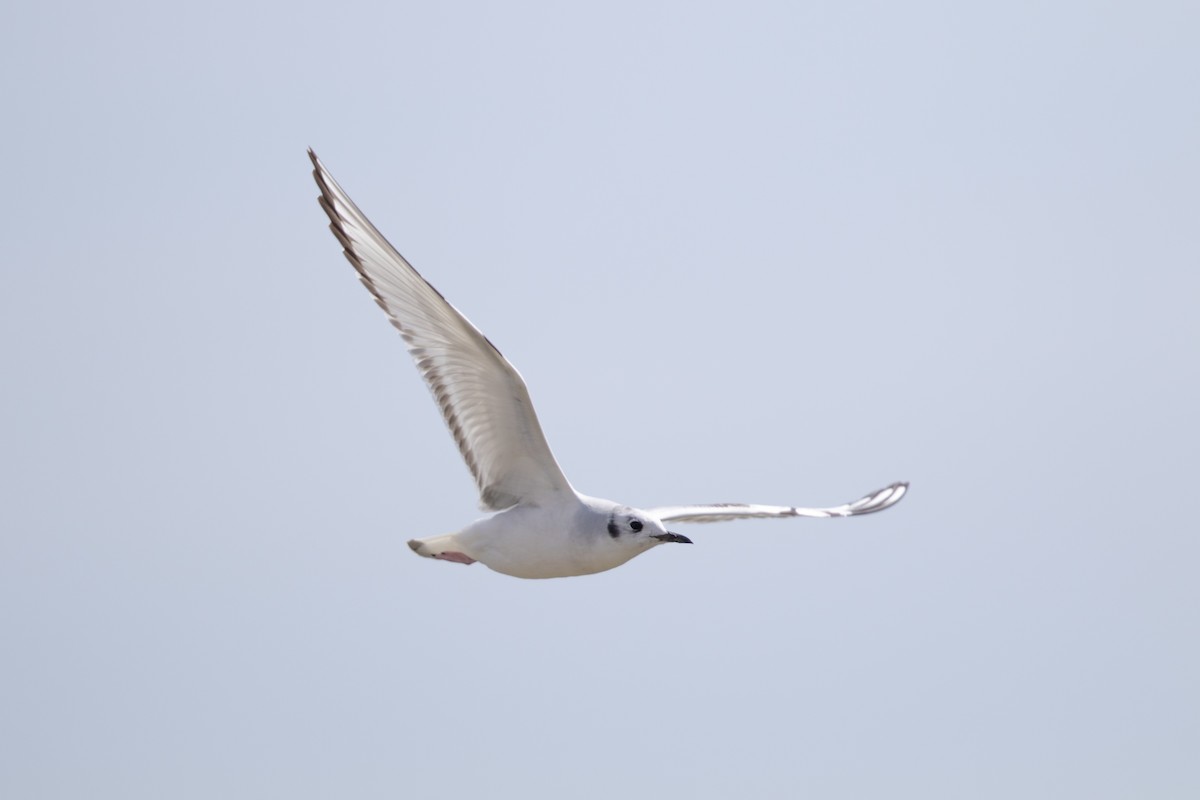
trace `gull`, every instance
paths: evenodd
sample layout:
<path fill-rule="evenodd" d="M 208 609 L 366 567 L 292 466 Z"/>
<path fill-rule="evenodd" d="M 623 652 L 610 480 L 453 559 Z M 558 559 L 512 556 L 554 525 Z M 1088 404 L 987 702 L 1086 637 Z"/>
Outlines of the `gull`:
<path fill-rule="evenodd" d="M 667 522 L 713 522 L 746 518 L 849 517 L 882 511 L 900 501 L 909 484 L 899 481 L 850 503 L 824 508 L 729 503 L 669 506 L 641 509 L 578 493 L 565 478 L 544 437 L 523 378 L 493 344 L 412 267 L 364 215 L 309 148 L 321 205 L 330 220 L 330 227 L 365 287 L 399 332 L 435 400 L 479 490 L 481 509 L 497 513 L 472 523 L 457 532 L 407 542 L 419 556 L 464 564 L 479 562 L 501 574 L 530 579 L 576 576 L 607 571 L 663 543 L 692 543 L 688 537 L 666 530 Z"/>

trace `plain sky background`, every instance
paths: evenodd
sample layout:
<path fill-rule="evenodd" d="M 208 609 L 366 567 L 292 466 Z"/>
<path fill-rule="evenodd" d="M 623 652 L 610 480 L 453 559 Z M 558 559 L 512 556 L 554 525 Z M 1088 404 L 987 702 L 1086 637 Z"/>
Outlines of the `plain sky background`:
<path fill-rule="evenodd" d="M 1192 798 L 1200 796 L 1200 525 L 1195 501 L 1200 453 L 1200 7 L 1193 2 L 815 3 L 117 3 L 13 5 L 0 32 L 4 171 L 0 313 L 0 795 L 6 798 L 795 798 Z M 753 521 L 681 528 L 696 546 L 661 548 L 600 576 L 533 582 L 413 557 L 404 541 L 454 530 L 478 516 L 473 484 L 397 336 L 360 286 L 325 226 L 304 149 L 311 145 L 376 225 L 523 371 L 558 461 L 580 491 L 637 505 L 721 501 L 830 505 L 903 478 L 914 488 L 897 508 L 856 520 Z"/>

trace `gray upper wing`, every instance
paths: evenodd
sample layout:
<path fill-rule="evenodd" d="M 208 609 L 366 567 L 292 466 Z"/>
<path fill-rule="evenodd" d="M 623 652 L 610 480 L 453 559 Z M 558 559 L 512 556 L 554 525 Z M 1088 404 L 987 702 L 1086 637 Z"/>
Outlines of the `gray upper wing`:
<path fill-rule="evenodd" d="M 372 224 L 327 171 L 313 151 L 309 150 L 320 192 L 319 203 L 329 217 L 331 229 L 364 284 L 402 336 L 423 378 L 427 383 L 476 482 L 484 509 L 498 510 L 523 502 L 536 505 L 556 494 L 573 491 L 552 454 L 541 429 L 523 379 L 486 337 L 424 280 Z"/>

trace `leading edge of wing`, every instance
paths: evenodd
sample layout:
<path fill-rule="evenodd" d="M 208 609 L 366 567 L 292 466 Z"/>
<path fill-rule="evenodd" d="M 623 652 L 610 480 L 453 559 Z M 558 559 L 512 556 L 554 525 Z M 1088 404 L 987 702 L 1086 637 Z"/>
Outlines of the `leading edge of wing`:
<path fill-rule="evenodd" d="M 320 191 L 319 203 L 330 220 L 330 227 L 365 287 L 401 334 L 477 484 L 484 510 L 499 510 L 522 502 L 535 504 L 551 493 L 573 492 L 547 444 L 522 377 L 491 342 L 408 263 L 352 201 L 310 148 L 309 152 Z"/>
<path fill-rule="evenodd" d="M 878 512 L 895 505 L 907 493 L 909 484 L 905 482 L 896 482 L 850 503 L 828 508 L 812 508 L 732 503 L 660 507 L 645 510 L 663 522 L 716 522 L 752 518 L 781 518 L 798 517 L 821 518 L 854 516 Z"/>

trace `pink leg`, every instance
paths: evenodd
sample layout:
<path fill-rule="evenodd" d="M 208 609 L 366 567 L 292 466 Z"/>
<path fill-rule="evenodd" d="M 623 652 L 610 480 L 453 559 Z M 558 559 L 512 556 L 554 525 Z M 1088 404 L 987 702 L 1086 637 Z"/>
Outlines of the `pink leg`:
<path fill-rule="evenodd" d="M 475 563 L 475 560 L 464 554 L 459 552 L 447 551 L 433 555 L 433 558 L 458 563 L 469 565 Z"/>

